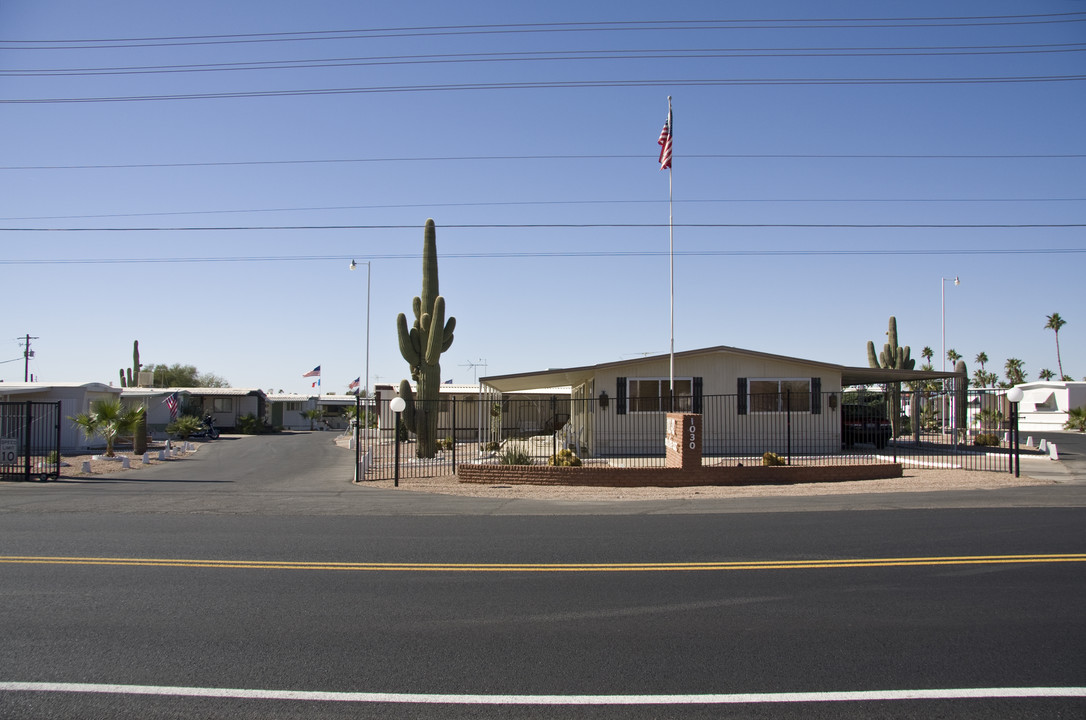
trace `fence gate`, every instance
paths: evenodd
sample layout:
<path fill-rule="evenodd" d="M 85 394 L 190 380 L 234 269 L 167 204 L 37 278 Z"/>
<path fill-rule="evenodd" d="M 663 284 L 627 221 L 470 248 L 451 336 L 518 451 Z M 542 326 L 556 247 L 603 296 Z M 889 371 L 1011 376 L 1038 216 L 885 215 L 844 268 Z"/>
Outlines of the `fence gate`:
<path fill-rule="evenodd" d="M 60 462 L 61 402 L 0 402 L 0 479 L 6 480 L 55 479 L 59 477 Z"/>

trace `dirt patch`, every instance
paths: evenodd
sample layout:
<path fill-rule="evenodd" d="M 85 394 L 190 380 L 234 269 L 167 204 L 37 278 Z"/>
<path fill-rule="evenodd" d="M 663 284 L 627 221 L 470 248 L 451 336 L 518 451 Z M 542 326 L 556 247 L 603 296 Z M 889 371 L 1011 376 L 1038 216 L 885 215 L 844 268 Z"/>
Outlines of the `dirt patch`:
<path fill-rule="evenodd" d="M 129 450 L 115 450 L 115 459 L 105 458 L 103 453 L 72 455 L 63 455 L 61 459 L 60 478 L 84 478 L 89 476 L 125 472 L 123 465 L 123 458 L 128 458 L 130 469 L 177 461 L 197 451 L 200 445 L 195 443 L 176 442 L 171 444 L 169 456 L 159 460 L 159 453 L 167 450 L 164 444 L 150 445 L 147 453 L 148 461 L 145 465 L 141 456 L 135 455 Z M 84 472 L 84 463 L 89 463 L 90 472 Z"/>

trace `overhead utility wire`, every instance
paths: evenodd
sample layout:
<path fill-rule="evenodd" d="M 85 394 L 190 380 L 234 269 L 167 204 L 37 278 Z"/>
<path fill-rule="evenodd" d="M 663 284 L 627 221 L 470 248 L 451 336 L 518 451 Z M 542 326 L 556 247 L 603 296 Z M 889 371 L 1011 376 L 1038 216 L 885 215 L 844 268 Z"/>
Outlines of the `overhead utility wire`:
<path fill-rule="evenodd" d="M 515 62 L 650 59 L 861 57 L 926 57 L 1043 54 L 1075 52 L 1086 52 L 1086 43 L 1051 43 L 1030 45 L 892 47 L 754 48 L 533 51 L 349 57 L 220 63 L 2 70 L 0 77 L 38 77 L 99 76 L 297 69 L 323 69 L 339 67 Z"/>
<path fill-rule="evenodd" d="M 933 85 L 1063 82 L 1086 80 L 1086 75 L 1044 75 L 1036 76 L 954 77 L 932 78 L 783 78 L 656 80 L 612 80 L 470 83 L 279 90 L 90 97 L 0 99 L 0 104 L 51 104 L 230 99 L 428 92 L 559 89 L 751 86 Z"/>
<path fill-rule="evenodd" d="M 165 163 L 132 163 L 53 165 L 0 165 L 0 171 L 25 170 L 120 169 L 175 168 L 180 167 L 220 167 L 243 166 L 394 162 L 483 161 L 605 159 L 633 159 L 642 160 L 657 156 L 641 154 L 557 154 L 553 155 L 499 155 L 395 157 L 276 160 L 185 162 Z M 1073 159 L 1086 157 L 1086 153 L 1040 154 L 813 154 L 694 153 L 683 155 L 683 159 L 910 159 Z"/>
<path fill-rule="evenodd" d="M 517 34 L 530 33 L 642 31 L 674 31 L 736 29 L 851 29 L 927 27 L 971 27 L 1052 24 L 1084 21 L 1085 12 L 989 16 L 879 18 L 777 18 L 759 19 L 620 21 L 434 26 L 244 34 L 101 39 L 39 40 L 0 40 L 0 49 L 91 49 L 284 42 L 425 36 Z"/>
<path fill-rule="evenodd" d="M 766 228 L 801 229 L 1002 229 L 1075 228 L 1086 227 L 1086 223 L 674 223 L 675 227 L 694 228 L 726 228 L 743 229 Z M 0 232 L 46 232 L 50 233 L 85 232 L 183 232 L 236 231 L 312 231 L 417 229 L 417 224 L 330 224 L 326 225 L 215 226 L 135 227 L 0 227 Z M 441 226 L 445 229 L 588 229 L 611 228 L 654 228 L 669 227 L 668 223 L 448 223 Z"/>
<path fill-rule="evenodd" d="M 990 249 L 945 249 L 923 250 L 919 249 L 805 250 L 723 250 L 675 251 L 676 255 L 694 257 L 738 256 L 937 256 L 1032 255 L 1086 254 L 1086 248 L 1034 248 Z M 8 260 L 0 259 L 0 266 L 27 265 L 164 264 L 239 262 L 278 262 L 343 261 L 356 256 L 342 255 L 304 255 L 300 256 L 256 256 L 144 258 L 55 258 Z M 442 251 L 442 259 L 511 259 L 609 257 L 656 257 L 668 255 L 666 251 L 559 251 L 459 253 Z M 418 259 L 421 253 L 395 253 L 391 254 L 366 254 L 367 258 L 374 260 Z"/>
<path fill-rule="evenodd" d="M 320 212 L 354 210 L 426 208 L 431 207 L 495 207 L 634 204 L 641 205 L 666 203 L 666 200 L 648 200 L 615 199 L 611 200 L 560 200 L 514 201 L 446 202 L 331 206 L 323 206 L 202 210 L 64 215 L 0 217 L 0 221 L 8 222 L 16 220 L 55 220 L 157 217 L 169 216 L 295 212 Z M 813 203 L 1015 203 L 1086 202 L 1086 197 L 1049 197 L 1045 198 L 757 198 L 699 199 L 674 201 L 676 204 Z"/>

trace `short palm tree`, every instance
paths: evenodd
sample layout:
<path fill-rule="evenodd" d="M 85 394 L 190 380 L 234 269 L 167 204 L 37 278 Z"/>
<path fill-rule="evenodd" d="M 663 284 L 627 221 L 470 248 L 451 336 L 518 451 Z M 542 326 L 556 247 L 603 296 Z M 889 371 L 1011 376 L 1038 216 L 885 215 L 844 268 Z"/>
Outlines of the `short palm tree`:
<path fill-rule="evenodd" d="M 1058 337 L 1059 331 L 1066 323 L 1057 312 L 1047 316 L 1047 321 L 1044 327 L 1046 329 L 1051 329 L 1055 332 L 1056 341 L 1057 357 L 1059 374 L 1062 379 L 1064 375 L 1062 368 L 1062 362 L 1060 358 L 1060 353 Z"/>
<path fill-rule="evenodd" d="M 1064 428 L 1068 430 L 1076 430 L 1080 432 L 1086 432 L 1086 407 L 1080 407 L 1069 410 L 1068 419 L 1064 424 Z"/>
<path fill-rule="evenodd" d="M 106 442 L 106 457 L 114 457 L 114 444 L 118 435 L 134 432 L 144 414 L 144 407 L 125 408 L 119 400 L 103 400 L 92 402 L 88 413 L 82 413 L 70 418 L 77 426 L 81 428 L 88 439 L 100 435 Z"/>
<path fill-rule="evenodd" d="M 301 413 L 303 417 L 310 420 L 310 430 L 314 430 L 314 425 L 315 421 L 320 420 L 323 416 L 323 411 L 315 408 L 306 410 Z"/>

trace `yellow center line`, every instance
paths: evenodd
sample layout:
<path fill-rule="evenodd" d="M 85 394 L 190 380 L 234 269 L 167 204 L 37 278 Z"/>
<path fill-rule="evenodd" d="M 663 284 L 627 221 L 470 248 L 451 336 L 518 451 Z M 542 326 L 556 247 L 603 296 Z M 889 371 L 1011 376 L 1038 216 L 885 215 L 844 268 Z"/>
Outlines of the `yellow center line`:
<path fill-rule="evenodd" d="M 826 559 L 812 560 L 690 562 L 632 563 L 392 563 L 370 562 L 324 562 L 147 558 L 39 556 L 0 556 L 0 564 L 114 566 L 331 571 L 376 572 L 575 572 L 675 572 L 854 568 L 929 566 L 1070 563 L 1086 562 L 1086 553 L 1076 554 L 996 555 L 931 557 Z"/>

